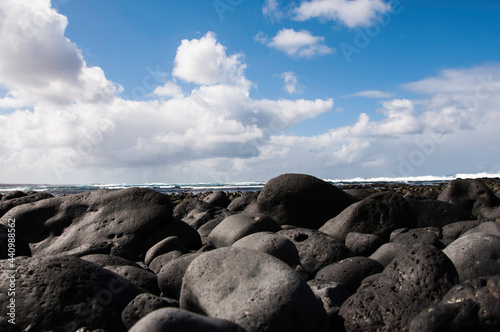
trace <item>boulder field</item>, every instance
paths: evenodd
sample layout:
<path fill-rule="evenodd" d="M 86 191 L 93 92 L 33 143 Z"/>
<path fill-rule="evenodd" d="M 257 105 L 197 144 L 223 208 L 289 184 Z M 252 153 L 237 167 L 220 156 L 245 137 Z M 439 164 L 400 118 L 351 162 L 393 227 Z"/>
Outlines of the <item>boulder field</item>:
<path fill-rule="evenodd" d="M 265 331 L 500 331 L 500 198 L 498 194 L 498 179 L 480 180 L 457 179 L 442 187 L 391 187 L 375 192 L 369 188 L 340 188 L 312 176 L 303 174 L 284 174 L 268 181 L 261 191 L 238 195 L 221 192 L 187 195 L 182 199 L 147 189 L 99 190 L 86 193 L 55 197 L 48 194 L 14 192 L 0 201 L 0 331 L 218 331 L 250 332 Z"/>

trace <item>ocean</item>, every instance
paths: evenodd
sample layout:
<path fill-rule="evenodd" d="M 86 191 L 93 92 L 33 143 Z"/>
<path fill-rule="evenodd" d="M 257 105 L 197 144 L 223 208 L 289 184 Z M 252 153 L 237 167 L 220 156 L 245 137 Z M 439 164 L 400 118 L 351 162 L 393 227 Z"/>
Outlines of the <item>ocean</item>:
<path fill-rule="evenodd" d="M 185 192 L 198 193 L 213 191 L 238 192 L 257 191 L 262 189 L 267 181 L 254 181 L 252 182 L 212 183 L 185 183 L 181 184 L 163 183 L 129 184 L 22 184 L 0 184 L 0 194 L 5 194 L 14 191 L 32 191 L 47 192 L 56 196 L 66 195 L 85 192 L 102 189 L 121 189 L 133 187 L 149 188 L 165 194 L 172 194 Z M 474 174 L 457 174 L 441 176 L 423 176 L 391 178 L 387 177 L 368 178 L 336 179 L 323 179 L 326 181 L 340 187 L 348 185 L 387 185 L 392 184 L 419 185 L 438 185 L 459 178 L 465 179 L 466 178 L 474 179 L 479 178 L 499 178 L 500 174 L 480 173 Z"/>

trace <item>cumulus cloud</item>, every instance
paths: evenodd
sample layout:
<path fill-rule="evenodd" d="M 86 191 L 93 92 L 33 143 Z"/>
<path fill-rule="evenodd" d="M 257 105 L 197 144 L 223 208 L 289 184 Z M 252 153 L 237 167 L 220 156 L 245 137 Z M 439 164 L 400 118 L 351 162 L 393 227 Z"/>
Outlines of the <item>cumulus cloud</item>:
<path fill-rule="evenodd" d="M 262 12 L 264 16 L 269 18 L 273 21 L 279 21 L 285 17 L 286 16 L 285 12 L 281 9 L 277 0 L 265 0 L 265 1 L 262 7 Z"/>
<path fill-rule="evenodd" d="M 324 45 L 325 37 L 313 36 L 310 31 L 304 30 L 296 31 L 293 29 L 288 29 L 284 28 L 277 33 L 277 35 L 270 40 L 261 33 L 257 34 L 254 38 L 254 40 L 267 45 L 267 46 L 284 52 L 291 57 L 310 58 L 323 55 L 335 53 L 335 49 L 329 47 Z"/>
<path fill-rule="evenodd" d="M 295 19 L 299 21 L 304 21 L 309 19 L 316 18 L 338 21 L 350 28 L 361 26 L 370 26 L 377 15 L 386 13 L 391 10 L 391 5 L 383 0 L 312 0 L 310 1 L 301 1 L 300 5 L 295 10 Z"/>

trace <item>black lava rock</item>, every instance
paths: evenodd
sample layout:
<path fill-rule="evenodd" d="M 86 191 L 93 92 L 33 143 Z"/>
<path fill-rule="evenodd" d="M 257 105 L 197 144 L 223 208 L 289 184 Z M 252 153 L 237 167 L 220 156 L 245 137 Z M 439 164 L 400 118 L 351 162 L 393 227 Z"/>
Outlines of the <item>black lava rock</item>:
<path fill-rule="evenodd" d="M 347 234 L 345 241 L 345 245 L 352 251 L 353 255 L 358 256 L 368 256 L 375 252 L 375 251 L 386 242 L 382 238 L 378 236 L 373 234 L 368 234 L 355 232 L 351 232 Z"/>
<path fill-rule="evenodd" d="M 128 330 L 129 329 L 142 318 L 148 314 L 158 309 L 168 307 L 179 307 L 179 304 L 177 300 L 160 297 L 152 294 L 144 293 L 137 296 L 126 306 L 121 315 L 122 322 Z"/>
<path fill-rule="evenodd" d="M 357 201 L 357 199 L 334 186 L 324 181 L 309 175 L 299 174 L 284 174 L 270 180 L 266 183 L 258 197 L 258 208 L 261 213 L 271 216 L 278 224 L 283 225 L 285 224 L 314 229 L 318 229 L 329 219 L 335 216 L 351 204 Z"/>

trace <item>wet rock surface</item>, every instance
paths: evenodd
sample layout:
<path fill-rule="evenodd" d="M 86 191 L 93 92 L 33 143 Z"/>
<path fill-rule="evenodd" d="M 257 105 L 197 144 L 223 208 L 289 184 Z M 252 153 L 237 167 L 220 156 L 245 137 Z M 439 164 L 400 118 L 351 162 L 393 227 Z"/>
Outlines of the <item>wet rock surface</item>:
<path fill-rule="evenodd" d="M 108 190 L 58 197 L 43 197 L 32 192 L 15 192 L 3 196 L 0 205 L 26 201 L 11 208 L 0 219 L 0 304 L 0 331 L 46 330 L 63 331 L 414 331 L 499 331 L 500 226 L 497 197 L 492 196 L 500 187 L 499 180 L 457 180 L 441 186 L 417 186 L 394 184 L 350 185 L 340 189 L 309 175 L 285 174 L 269 181 L 262 192 L 240 193 L 183 193 L 167 195 L 145 189 Z M 15 326 L 9 322 L 11 312 L 9 290 L 15 287 Z M 16 219 L 15 236 L 9 229 L 9 219 Z M 17 248 L 14 257 L 9 256 L 9 243 Z"/>

